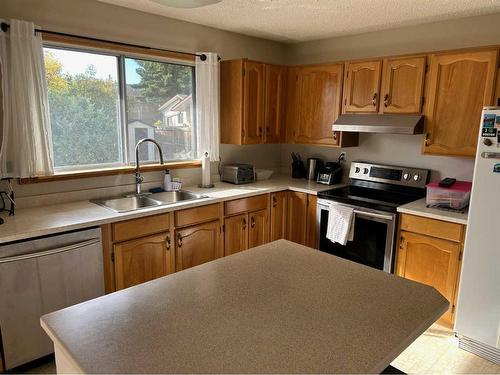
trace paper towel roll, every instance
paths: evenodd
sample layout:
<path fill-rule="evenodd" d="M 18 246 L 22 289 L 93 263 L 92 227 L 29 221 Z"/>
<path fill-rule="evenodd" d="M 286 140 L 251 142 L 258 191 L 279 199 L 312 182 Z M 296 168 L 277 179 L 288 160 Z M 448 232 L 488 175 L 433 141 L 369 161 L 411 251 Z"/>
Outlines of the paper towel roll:
<path fill-rule="evenodd" d="M 203 187 L 207 187 L 211 185 L 210 161 L 210 160 L 208 151 L 203 154 L 202 161 L 202 185 Z"/>

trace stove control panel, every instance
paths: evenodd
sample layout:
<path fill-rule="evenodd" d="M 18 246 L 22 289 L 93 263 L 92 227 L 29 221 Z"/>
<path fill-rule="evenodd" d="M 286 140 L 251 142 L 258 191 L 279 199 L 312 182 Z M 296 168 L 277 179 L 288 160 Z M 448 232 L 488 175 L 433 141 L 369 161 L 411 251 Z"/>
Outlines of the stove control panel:
<path fill-rule="evenodd" d="M 425 169 L 377 164 L 360 161 L 355 161 L 351 163 L 349 177 L 353 179 L 370 181 L 411 187 L 424 188 L 429 181 L 430 171 Z"/>

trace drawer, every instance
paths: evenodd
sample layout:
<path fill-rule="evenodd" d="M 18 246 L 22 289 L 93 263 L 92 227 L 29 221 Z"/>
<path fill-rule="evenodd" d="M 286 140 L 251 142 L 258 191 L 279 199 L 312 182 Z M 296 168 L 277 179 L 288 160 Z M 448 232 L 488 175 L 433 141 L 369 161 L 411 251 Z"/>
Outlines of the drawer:
<path fill-rule="evenodd" d="M 164 213 L 166 214 L 155 215 L 116 223 L 112 224 L 113 242 L 117 242 L 140 237 L 156 233 L 168 231 L 170 227 L 170 213 Z"/>
<path fill-rule="evenodd" d="M 220 213 L 219 209 L 220 205 L 218 204 L 213 204 L 182 210 L 176 211 L 174 215 L 175 215 L 175 227 L 181 227 L 189 225 L 196 224 L 219 219 Z"/>
<path fill-rule="evenodd" d="M 264 194 L 253 197 L 240 199 L 224 202 L 224 215 L 229 216 L 241 213 L 260 210 L 268 208 L 269 194 Z"/>
<path fill-rule="evenodd" d="M 402 214 L 401 219 L 400 228 L 405 231 L 422 234 L 433 237 L 458 242 L 462 242 L 465 226 L 460 224 L 422 217 L 406 214 Z"/>

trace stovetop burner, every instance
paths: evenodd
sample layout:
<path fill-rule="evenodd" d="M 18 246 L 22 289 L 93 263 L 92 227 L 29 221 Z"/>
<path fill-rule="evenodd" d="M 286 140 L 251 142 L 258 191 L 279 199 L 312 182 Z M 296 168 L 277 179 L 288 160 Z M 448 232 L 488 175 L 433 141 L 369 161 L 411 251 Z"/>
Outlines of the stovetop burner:
<path fill-rule="evenodd" d="M 373 164 L 365 162 L 352 162 L 350 172 L 351 182 L 350 186 L 326 191 L 318 193 L 319 198 L 335 201 L 356 206 L 391 212 L 396 212 L 397 207 L 421 198 L 425 196 L 425 185 L 428 181 L 430 175 L 429 170 Z"/>

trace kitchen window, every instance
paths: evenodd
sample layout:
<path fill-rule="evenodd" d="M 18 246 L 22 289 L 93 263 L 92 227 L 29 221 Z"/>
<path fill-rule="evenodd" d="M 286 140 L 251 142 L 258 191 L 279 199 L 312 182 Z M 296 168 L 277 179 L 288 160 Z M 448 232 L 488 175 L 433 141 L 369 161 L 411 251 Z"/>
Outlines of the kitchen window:
<path fill-rule="evenodd" d="M 135 145 L 141 138 L 152 138 L 160 142 L 165 161 L 183 161 L 196 159 L 196 124 L 195 111 L 194 66 L 165 60 L 123 55 L 90 50 L 56 47 L 46 45 L 44 49 L 54 156 L 55 172 L 76 172 L 97 169 L 124 167 L 135 164 Z M 139 154 L 142 163 L 157 163 L 159 159 L 157 149 L 145 143 Z"/>

